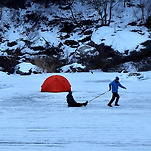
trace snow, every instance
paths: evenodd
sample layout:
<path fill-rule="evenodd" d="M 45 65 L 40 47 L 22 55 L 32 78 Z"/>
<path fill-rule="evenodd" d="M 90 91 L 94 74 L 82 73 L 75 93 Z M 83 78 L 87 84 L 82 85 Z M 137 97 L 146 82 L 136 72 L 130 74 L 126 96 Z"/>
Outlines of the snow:
<path fill-rule="evenodd" d="M 21 63 L 16 66 L 16 70 L 18 70 L 24 73 L 28 73 L 31 69 L 32 72 L 37 71 L 42 71 L 42 69 L 41 69 L 35 65 L 34 65 L 30 63 L 25 62 Z"/>
<path fill-rule="evenodd" d="M 44 74 L 25 76 L 15 75 L 17 74 L 9 75 L 0 71 L 0 122 L 1 120 L 0 129 L 0 150 L 3 151 L 48 151 L 52 150 L 57 151 L 63 150 L 68 151 L 81 151 L 85 150 L 92 151 L 104 151 L 108 150 L 115 151 L 149 151 L 151 148 L 151 135 L 150 131 L 151 119 L 150 117 L 151 113 L 151 104 L 150 100 L 151 96 L 150 92 L 151 72 L 145 72 L 141 73 L 141 79 L 136 76 L 128 76 L 129 73 L 107 73 L 94 71 L 93 73 L 61 73 L 58 75 L 62 75 L 67 78 L 72 86 L 73 96 L 77 102 L 82 102 L 86 100 L 90 100 L 100 94 L 108 90 L 108 84 L 117 76 L 119 76 L 121 84 L 128 88 L 127 90 L 119 89 L 120 99 L 119 101 L 120 107 L 109 108 L 107 105 L 111 97 L 111 91 L 89 103 L 86 107 L 76 108 L 67 108 L 66 97 L 67 93 L 44 93 L 40 92 L 41 86 L 45 79 L 50 76 L 56 74 Z"/>
<path fill-rule="evenodd" d="M 51 45 L 54 45 L 56 48 L 58 46 L 60 41 L 58 37 L 58 29 L 53 29 L 53 31 L 47 32 L 49 31 L 43 32 L 42 33 L 41 31 L 40 36 L 45 38 L 47 41 L 51 42 Z"/>
<path fill-rule="evenodd" d="M 9 43 L 10 42 L 11 42 L 15 41 L 20 38 L 20 36 L 19 32 L 16 31 L 15 28 L 11 28 L 13 29 L 10 29 L 7 36 L 8 36 Z"/>
<path fill-rule="evenodd" d="M 92 37 L 91 39 L 97 44 L 104 43 L 106 45 L 110 46 L 115 50 L 119 51 L 120 52 L 125 52 L 123 51 L 128 50 L 132 51 L 136 49 L 135 48 L 145 41 L 147 41 L 149 36 L 149 34 L 148 32 L 143 36 L 137 32 L 132 32 L 128 29 L 130 28 L 122 29 L 118 29 L 110 27 L 100 27 L 99 29 L 93 32 Z"/>
<path fill-rule="evenodd" d="M 73 63 L 73 64 L 66 65 L 61 68 L 63 72 L 71 71 L 72 72 L 71 68 L 69 67 L 76 68 L 82 68 L 82 69 L 86 68 L 86 67 L 82 65 L 77 63 Z"/>

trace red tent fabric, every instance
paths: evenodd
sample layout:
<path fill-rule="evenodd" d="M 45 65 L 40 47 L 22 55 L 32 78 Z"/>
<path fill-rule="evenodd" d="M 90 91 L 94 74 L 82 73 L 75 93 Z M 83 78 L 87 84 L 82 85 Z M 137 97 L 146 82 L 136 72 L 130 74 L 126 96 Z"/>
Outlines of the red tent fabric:
<path fill-rule="evenodd" d="M 54 75 L 49 77 L 44 81 L 44 82 L 41 87 L 41 92 L 67 92 L 71 91 L 71 86 L 69 82 L 65 77 L 58 75 Z"/>

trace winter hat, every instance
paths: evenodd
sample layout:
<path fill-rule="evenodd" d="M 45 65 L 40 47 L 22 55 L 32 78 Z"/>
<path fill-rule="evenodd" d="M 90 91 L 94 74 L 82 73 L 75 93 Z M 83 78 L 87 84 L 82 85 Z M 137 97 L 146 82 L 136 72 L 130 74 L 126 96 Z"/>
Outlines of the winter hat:
<path fill-rule="evenodd" d="M 117 76 L 114 78 L 117 80 L 119 80 L 119 77 Z"/>

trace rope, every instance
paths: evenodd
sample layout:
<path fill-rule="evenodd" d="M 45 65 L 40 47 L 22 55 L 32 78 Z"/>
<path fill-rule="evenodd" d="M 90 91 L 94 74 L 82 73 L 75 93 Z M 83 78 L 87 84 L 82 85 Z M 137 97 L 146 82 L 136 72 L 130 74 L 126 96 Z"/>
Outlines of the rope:
<path fill-rule="evenodd" d="M 108 91 L 109 93 L 109 90 L 107 91 L 103 93 L 102 93 L 94 98 L 88 101 L 89 102 L 90 102 L 103 95 L 107 93 Z"/>

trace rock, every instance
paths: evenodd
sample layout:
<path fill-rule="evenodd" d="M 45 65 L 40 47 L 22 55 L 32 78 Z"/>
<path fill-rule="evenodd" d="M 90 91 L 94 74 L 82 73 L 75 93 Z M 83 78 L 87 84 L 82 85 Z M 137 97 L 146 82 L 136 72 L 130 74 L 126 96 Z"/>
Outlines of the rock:
<path fill-rule="evenodd" d="M 34 74 L 43 73 L 41 71 L 43 70 L 38 67 L 30 63 L 23 62 L 25 63 L 21 63 L 17 65 L 15 69 L 16 69 L 16 73 L 22 75 L 31 75 L 33 72 Z"/>
<path fill-rule="evenodd" d="M 146 21 L 145 27 L 146 25 L 146 27 L 151 29 L 151 17 L 150 15 Z"/>
<path fill-rule="evenodd" d="M 72 33 L 70 32 L 74 30 L 73 29 L 77 26 L 73 25 L 73 23 L 68 22 L 64 22 L 63 24 L 63 28 L 59 31 L 61 32 Z"/>
<path fill-rule="evenodd" d="M 86 42 L 91 40 L 91 36 L 88 36 L 86 37 L 81 40 L 78 41 L 80 42 Z"/>
<path fill-rule="evenodd" d="M 33 47 L 29 47 L 32 49 L 36 51 L 45 50 L 45 47 L 41 46 L 35 46 Z"/>
<path fill-rule="evenodd" d="M 16 43 L 18 42 L 12 41 L 14 42 L 8 42 L 7 45 L 8 47 L 12 47 L 18 44 Z"/>
<path fill-rule="evenodd" d="M 134 73 L 129 73 L 128 77 L 129 76 L 140 76 L 141 74 L 136 72 Z"/>
<path fill-rule="evenodd" d="M 78 46 L 78 42 L 74 40 L 67 40 L 63 43 L 67 45 L 68 46 L 72 46 L 70 47 L 74 48 Z"/>
<path fill-rule="evenodd" d="M 94 32 L 91 30 L 86 30 L 86 32 L 85 30 L 83 34 L 86 35 L 90 35 Z"/>
<path fill-rule="evenodd" d="M 89 70 L 85 67 L 87 66 L 84 66 L 78 63 L 74 63 L 72 64 L 66 65 L 61 68 L 62 71 L 67 73 L 68 72 L 88 72 Z"/>
<path fill-rule="evenodd" d="M 14 73 L 14 69 L 16 65 L 17 63 L 18 65 L 18 62 L 15 57 L 11 56 L 10 57 L 4 56 L 0 56 L 0 65 L 1 69 L 5 72 L 12 73 L 10 74 Z"/>

